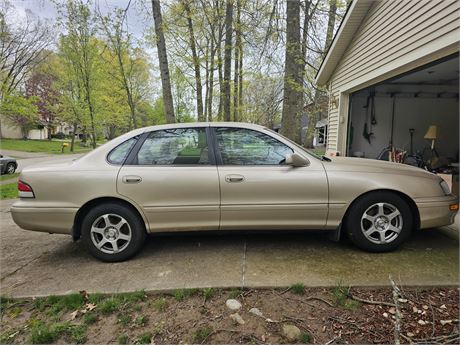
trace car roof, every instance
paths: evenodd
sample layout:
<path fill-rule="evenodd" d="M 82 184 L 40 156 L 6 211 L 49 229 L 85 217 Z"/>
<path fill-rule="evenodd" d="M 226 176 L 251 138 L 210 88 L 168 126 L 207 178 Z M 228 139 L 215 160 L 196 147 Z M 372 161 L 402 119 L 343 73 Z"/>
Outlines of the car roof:
<path fill-rule="evenodd" d="M 234 127 L 238 128 L 257 129 L 266 129 L 266 127 L 260 125 L 248 123 L 240 122 L 189 122 L 185 123 L 176 123 L 159 125 L 146 127 L 143 129 L 146 131 L 158 130 L 163 129 L 183 128 L 192 127 Z"/>

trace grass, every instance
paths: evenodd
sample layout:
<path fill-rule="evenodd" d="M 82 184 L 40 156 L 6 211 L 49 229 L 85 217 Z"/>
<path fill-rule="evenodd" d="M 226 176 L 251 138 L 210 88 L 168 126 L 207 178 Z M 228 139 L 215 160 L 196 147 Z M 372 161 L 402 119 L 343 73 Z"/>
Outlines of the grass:
<path fill-rule="evenodd" d="M 65 335 L 73 342 L 79 344 L 83 344 L 86 340 L 86 332 L 87 330 L 86 325 L 80 325 L 72 324 L 68 322 L 51 324 L 47 324 L 42 321 L 33 319 L 29 323 L 31 333 L 30 338 L 30 342 L 33 344 L 49 344 L 55 342 L 60 336 Z"/>
<path fill-rule="evenodd" d="M 213 329 L 212 328 L 208 326 L 209 327 L 200 328 L 193 332 L 193 343 L 201 343 L 205 341 L 211 334 L 213 331 Z"/>
<path fill-rule="evenodd" d="M 302 283 L 295 283 L 297 284 L 293 284 L 290 288 L 290 291 L 295 294 L 299 294 L 300 295 L 305 293 L 305 285 Z"/>
<path fill-rule="evenodd" d="M 100 311 L 104 314 L 110 314 L 118 310 L 121 304 L 119 299 L 118 298 L 114 298 L 112 297 L 102 302 L 98 307 Z"/>
<path fill-rule="evenodd" d="M 176 301 L 182 301 L 196 294 L 199 291 L 196 289 L 178 289 L 173 291 L 173 296 Z"/>
<path fill-rule="evenodd" d="M 150 342 L 152 337 L 152 333 L 148 332 L 147 333 L 143 333 L 138 339 L 136 343 L 139 344 L 150 344 Z"/>
<path fill-rule="evenodd" d="M 345 287 L 340 283 L 339 283 L 333 288 L 332 292 L 334 300 L 334 303 L 338 306 L 340 306 L 348 310 L 354 310 L 360 307 L 360 303 L 357 301 L 348 298 L 348 295 L 349 287 Z"/>
<path fill-rule="evenodd" d="M 165 298 L 160 298 L 153 301 L 152 300 L 151 306 L 156 310 L 160 312 L 162 312 L 166 310 L 167 308 L 167 302 Z"/>
<path fill-rule="evenodd" d="M 302 332 L 299 337 L 299 341 L 302 343 L 310 343 L 312 340 L 312 338 L 310 334 L 305 332 Z"/>
<path fill-rule="evenodd" d="M 3 181 L 13 179 L 18 177 L 20 173 L 15 173 L 11 174 L 8 174 L 0 175 L 0 181 Z"/>
<path fill-rule="evenodd" d="M 230 289 L 228 297 L 231 299 L 235 299 L 240 295 L 241 295 L 243 291 L 241 290 L 243 289 L 237 288 L 233 288 L 231 289 Z"/>
<path fill-rule="evenodd" d="M 6 184 L 0 185 L 0 200 L 18 198 L 18 196 L 17 183 L 15 182 L 16 183 Z"/>
<path fill-rule="evenodd" d="M 202 293 L 205 300 L 206 301 L 210 299 L 214 296 L 215 292 L 216 291 L 212 288 L 204 288 L 203 290 L 202 288 Z"/>
<path fill-rule="evenodd" d="M 98 318 L 96 313 L 92 312 L 87 312 L 83 317 L 83 323 L 87 325 L 95 324 Z"/>
<path fill-rule="evenodd" d="M 117 341 L 119 345 L 126 345 L 128 342 L 128 336 L 124 334 L 119 336 L 118 335 Z"/>
<path fill-rule="evenodd" d="M 141 327 L 145 326 L 145 325 L 147 321 L 147 317 L 142 315 L 136 317 L 135 322 L 136 325 Z"/>
<path fill-rule="evenodd" d="M 35 140 L 13 139 L 5 139 L 1 138 L 1 148 L 5 150 L 12 150 L 28 152 L 41 152 L 55 154 L 62 154 L 62 144 L 67 142 L 68 146 L 64 148 L 64 153 L 70 153 L 70 140 Z M 80 147 L 80 141 L 76 141 L 74 147 L 74 153 L 79 153 L 91 151 L 93 149 L 90 147 Z"/>
<path fill-rule="evenodd" d="M 117 321 L 118 323 L 124 326 L 126 326 L 130 323 L 132 319 L 131 315 L 127 314 L 120 314 Z"/>

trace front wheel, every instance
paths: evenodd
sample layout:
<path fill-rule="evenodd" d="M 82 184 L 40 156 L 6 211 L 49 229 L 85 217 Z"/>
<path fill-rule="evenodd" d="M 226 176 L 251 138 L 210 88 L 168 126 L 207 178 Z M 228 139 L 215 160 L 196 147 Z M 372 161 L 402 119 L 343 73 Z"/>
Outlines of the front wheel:
<path fill-rule="evenodd" d="M 412 211 L 406 201 L 397 195 L 389 192 L 375 192 L 364 196 L 357 200 L 352 206 L 346 221 L 346 231 L 351 241 L 357 246 L 362 249 L 373 252 L 384 252 L 394 250 L 410 235 L 413 225 Z"/>
<path fill-rule="evenodd" d="M 12 174 L 14 173 L 16 169 L 16 165 L 13 163 L 9 163 L 6 168 L 6 173 L 8 174 Z"/>
<path fill-rule="evenodd" d="M 85 217 L 82 223 L 82 240 L 85 246 L 93 256 L 103 261 L 112 262 L 124 261 L 130 258 L 140 251 L 145 240 L 146 234 L 144 225 L 141 219 L 129 208 L 119 204 L 114 203 L 112 204 L 102 204 L 91 209 Z"/>

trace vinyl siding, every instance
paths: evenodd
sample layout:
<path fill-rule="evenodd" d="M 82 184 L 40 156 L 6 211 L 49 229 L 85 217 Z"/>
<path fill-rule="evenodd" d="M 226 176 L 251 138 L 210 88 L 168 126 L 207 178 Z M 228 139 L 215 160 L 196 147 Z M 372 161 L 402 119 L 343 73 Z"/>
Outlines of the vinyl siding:
<path fill-rule="evenodd" d="M 361 24 L 337 65 L 329 80 L 328 87 L 331 98 L 336 100 L 337 106 L 332 101 L 329 111 L 329 125 L 328 150 L 338 150 L 344 152 L 348 106 L 348 97 L 343 95 L 349 93 L 403 73 L 441 57 L 435 52 L 442 52 L 446 51 L 445 56 L 458 50 L 458 45 L 460 34 L 460 23 L 459 18 L 460 2 L 456 0 L 380 0 L 373 2 Z M 433 60 L 428 60 L 431 55 Z"/>

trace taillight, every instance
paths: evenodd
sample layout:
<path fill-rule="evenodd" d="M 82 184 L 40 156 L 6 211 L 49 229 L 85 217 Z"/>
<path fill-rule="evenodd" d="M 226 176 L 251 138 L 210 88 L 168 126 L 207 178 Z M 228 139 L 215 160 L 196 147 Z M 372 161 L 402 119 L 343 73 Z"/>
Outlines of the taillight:
<path fill-rule="evenodd" d="M 20 198 L 33 198 L 35 197 L 32 189 L 31 186 L 24 182 L 20 180 L 18 182 L 18 193 Z"/>

